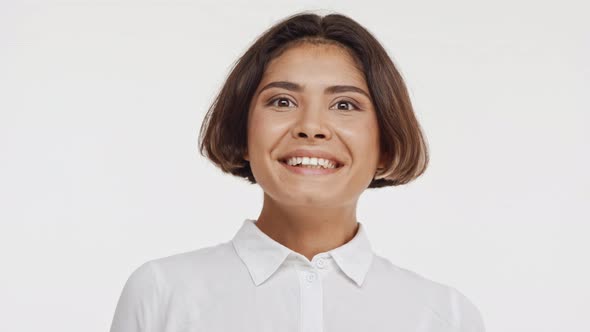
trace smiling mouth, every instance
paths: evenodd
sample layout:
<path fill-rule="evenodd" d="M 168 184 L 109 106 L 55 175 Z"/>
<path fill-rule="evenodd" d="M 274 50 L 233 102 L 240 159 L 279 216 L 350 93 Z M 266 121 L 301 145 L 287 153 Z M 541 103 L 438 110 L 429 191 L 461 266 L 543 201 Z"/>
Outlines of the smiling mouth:
<path fill-rule="evenodd" d="M 336 167 L 332 168 L 326 168 L 319 165 L 290 165 L 283 160 L 279 160 L 280 163 L 287 171 L 296 176 L 302 176 L 306 177 L 310 176 L 313 178 L 322 177 L 332 178 L 328 176 L 334 174 L 339 174 L 344 165 L 336 164 Z"/>
<path fill-rule="evenodd" d="M 301 164 L 293 165 L 289 165 L 286 160 L 282 159 L 277 161 L 287 166 L 292 167 L 303 168 L 312 169 L 316 169 L 335 170 L 340 168 L 344 165 L 338 162 L 334 162 L 336 166 L 332 168 L 324 167 L 320 165 L 305 165 Z"/>

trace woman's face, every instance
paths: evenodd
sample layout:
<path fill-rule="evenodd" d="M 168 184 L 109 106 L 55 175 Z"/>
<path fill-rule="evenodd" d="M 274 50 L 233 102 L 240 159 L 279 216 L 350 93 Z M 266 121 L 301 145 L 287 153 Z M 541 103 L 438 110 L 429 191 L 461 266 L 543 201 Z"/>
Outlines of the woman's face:
<path fill-rule="evenodd" d="M 248 152 L 244 157 L 249 161 L 255 179 L 268 196 L 280 204 L 296 206 L 334 206 L 356 204 L 358 198 L 371 182 L 379 162 L 379 136 L 377 118 L 363 73 L 355 65 L 352 57 L 338 46 L 302 44 L 289 49 L 269 63 L 250 105 L 248 121 Z M 308 152 L 292 152 L 297 149 L 327 152 L 332 159 L 337 159 L 342 166 L 325 174 L 302 174 L 302 172 L 317 172 L 316 169 L 288 166 L 284 161 L 286 155 L 304 157 Z"/>

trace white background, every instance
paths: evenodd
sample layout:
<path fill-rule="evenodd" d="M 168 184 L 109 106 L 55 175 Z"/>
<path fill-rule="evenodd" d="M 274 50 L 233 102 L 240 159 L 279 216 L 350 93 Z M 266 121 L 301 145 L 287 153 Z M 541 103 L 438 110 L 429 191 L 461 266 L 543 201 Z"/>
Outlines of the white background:
<path fill-rule="evenodd" d="M 406 79 L 418 118 L 430 143 L 431 161 L 426 174 L 406 186 L 367 190 L 359 203 L 358 220 L 365 223 L 375 251 L 398 265 L 460 290 L 479 307 L 489 331 L 516 332 L 590 331 L 590 231 L 589 126 L 590 40 L 587 5 L 582 1 L 553 1 L 433 2 L 310 1 L 271 1 L 38 1 L 0 1 L 0 327 L 1 331 L 107 331 L 124 282 L 132 271 L 145 261 L 231 240 L 245 218 L 257 218 L 263 194 L 258 186 L 222 173 L 197 152 L 197 136 L 204 115 L 232 65 L 262 31 L 284 17 L 305 9 L 324 14 L 334 11 L 349 15 L 367 28 L 381 41 Z"/>

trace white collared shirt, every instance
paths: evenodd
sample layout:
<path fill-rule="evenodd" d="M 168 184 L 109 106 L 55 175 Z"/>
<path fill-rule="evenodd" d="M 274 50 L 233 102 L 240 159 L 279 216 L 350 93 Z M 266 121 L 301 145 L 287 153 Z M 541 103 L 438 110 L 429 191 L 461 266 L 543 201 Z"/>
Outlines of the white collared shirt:
<path fill-rule="evenodd" d="M 480 312 L 464 295 L 454 288 L 427 279 L 411 271 L 398 267 L 372 251 L 364 224 L 359 221 L 359 228 L 353 239 L 338 248 L 316 254 L 310 262 L 306 257 L 280 244 L 261 231 L 252 219 L 246 219 L 232 240 L 212 246 L 149 261 L 138 267 L 127 280 L 117 304 L 110 332 L 215 332 L 219 331 L 262 332 L 366 332 L 394 331 L 405 332 L 484 332 L 484 325 Z"/>

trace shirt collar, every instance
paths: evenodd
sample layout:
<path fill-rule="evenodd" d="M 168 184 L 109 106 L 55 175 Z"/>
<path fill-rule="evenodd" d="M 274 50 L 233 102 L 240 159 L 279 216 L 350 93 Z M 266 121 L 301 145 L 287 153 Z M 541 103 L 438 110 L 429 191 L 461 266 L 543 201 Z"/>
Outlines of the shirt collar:
<path fill-rule="evenodd" d="M 241 227 L 235 235 L 232 242 L 237 253 L 246 266 L 256 286 L 264 282 L 274 273 L 290 254 L 300 255 L 271 238 L 259 229 L 255 224 L 256 220 L 250 219 L 245 219 Z M 363 223 L 359 222 L 359 226 L 358 230 L 354 237 L 348 242 L 338 247 L 328 251 L 340 269 L 360 287 L 361 286 L 370 267 L 374 255 Z"/>

